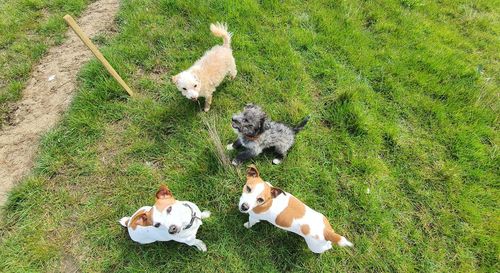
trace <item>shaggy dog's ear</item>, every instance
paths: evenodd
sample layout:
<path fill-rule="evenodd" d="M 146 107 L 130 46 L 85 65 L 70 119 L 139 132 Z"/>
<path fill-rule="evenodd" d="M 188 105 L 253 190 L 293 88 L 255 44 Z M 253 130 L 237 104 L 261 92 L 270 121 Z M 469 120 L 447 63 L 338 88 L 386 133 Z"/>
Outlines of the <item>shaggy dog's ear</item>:
<path fill-rule="evenodd" d="M 248 103 L 250 104 L 245 104 L 247 105 L 243 108 L 246 110 L 254 108 L 256 108 L 256 105 L 252 103 Z"/>
<path fill-rule="evenodd" d="M 266 115 L 265 114 L 261 117 L 260 122 L 260 129 L 263 130 L 268 128 L 264 128 L 264 124 L 266 119 Z"/>
<path fill-rule="evenodd" d="M 180 75 L 175 75 L 171 77 L 171 81 L 175 84 L 177 84 L 179 76 Z"/>

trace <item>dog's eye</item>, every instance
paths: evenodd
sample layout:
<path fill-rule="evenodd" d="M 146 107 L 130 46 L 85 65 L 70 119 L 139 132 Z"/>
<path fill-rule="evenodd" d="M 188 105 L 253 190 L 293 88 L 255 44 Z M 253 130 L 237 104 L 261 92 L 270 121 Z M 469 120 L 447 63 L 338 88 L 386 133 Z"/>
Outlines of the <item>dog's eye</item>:
<path fill-rule="evenodd" d="M 244 122 L 248 122 L 248 119 L 244 118 L 243 120 Z"/>
<path fill-rule="evenodd" d="M 194 85 L 194 88 L 198 87 L 196 86 L 198 85 Z"/>
<path fill-rule="evenodd" d="M 260 204 L 264 202 L 264 199 L 262 198 L 257 198 L 257 202 Z"/>
<path fill-rule="evenodd" d="M 166 211 L 167 213 L 171 213 L 172 209 L 171 205 L 170 207 L 168 207 Z"/>
<path fill-rule="evenodd" d="M 155 228 L 159 228 L 160 227 L 160 223 L 156 223 L 154 226 Z"/>
<path fill-rule="evenodd" d="M 185 88 L 183 88 L 183 90 L 188 90 Z"/>
<path fill-rule="evenodd" d="M 251 188 L 248 186 L 246 186 L 245 189 L 246 192 L 249 193 L 251 192 Z"/>

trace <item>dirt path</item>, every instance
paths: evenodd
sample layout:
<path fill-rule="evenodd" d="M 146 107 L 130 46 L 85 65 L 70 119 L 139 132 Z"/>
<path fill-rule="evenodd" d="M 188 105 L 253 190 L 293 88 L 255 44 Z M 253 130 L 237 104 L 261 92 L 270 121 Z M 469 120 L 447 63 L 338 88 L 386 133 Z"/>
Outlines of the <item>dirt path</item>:
<path fill-rule="evenodd" d="M 82 65 L 91 58 L 92 54 L 72 31 L 68 30 L 66 34 L 68 38 L 62 45 L 51 48 L 46 55 L 34 69 L 23 93 L 23 98 L 14 106 L 14 110 L 10 117 L 9 124 L 0 131 L 0 206 L 5 203 L 8 191 L 19 181 L 28 174 L 33 165 L 33 161 L 38 149 L 38 144 L 41 136 L 54 126 L 71 102 L 76 86 L 76 76 Z M 92 3 L 77 21 L 85 33 L 91 37 L 112 26 L 113 20 L 119 8 L 119 0 L 98 0 Z"/>

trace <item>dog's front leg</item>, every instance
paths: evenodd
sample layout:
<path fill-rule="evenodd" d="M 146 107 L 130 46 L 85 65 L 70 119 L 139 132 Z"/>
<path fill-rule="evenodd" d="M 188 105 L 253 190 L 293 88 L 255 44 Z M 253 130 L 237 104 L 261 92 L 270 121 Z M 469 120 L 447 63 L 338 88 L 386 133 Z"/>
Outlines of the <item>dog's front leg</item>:
<path fill-rule="evenodd" d="M 226 148 L 228 150 L 238 149 L 238 148 L 242 147 L 242 143 L 239 137 L 234 141 L 234 142 L 227 145 Z"/>
<path fill-rule="evenodd" d="M 212 95 L 208 96 L 205 99 L 204 111 L 207 112 L 211 109 L 210 108 L 212 101 Z"/>
<path fill-rule="evenodd" d="M 232 163 L 235 167 L 236 166 L 249 159 L 257 155 L 253 150 L 245 150 L 237 155 L 235 159 L 233 159 Z"/>
<path fill-rule="evenodd" d="M 191 246 L 195 246 L 199 251 L 206 252 L 207 250 L 207 248 L 204 242 L 198 239 L 195 239 L 195 238 L 191 240 L 186 242 L 187 245 Z"/>
<path fill-rule="evenodd" d="M 249 217 L 249 221 L 245 223 L 244 222 L 244 227 L 248 228 L 249 229 L 254 225 L 260 222 L 260 220 L 254 217 L 250 216 Z"/>

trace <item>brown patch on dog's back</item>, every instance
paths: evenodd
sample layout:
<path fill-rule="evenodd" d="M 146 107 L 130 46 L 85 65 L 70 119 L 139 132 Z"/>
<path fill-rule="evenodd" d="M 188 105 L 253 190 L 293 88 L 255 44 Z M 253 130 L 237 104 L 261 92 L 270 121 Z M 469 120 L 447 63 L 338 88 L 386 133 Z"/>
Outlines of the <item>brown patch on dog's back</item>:
<path fill-rule="evenodd" d="M 134 230 L 136 229 L 138 225 L 143 226 L 151 226 L 153 225 L 152 218 L 152 209 L 148 210 L 150 211 L 143 210 L 139 211 L 130 221 L 131 221 L 131 223 L 130 227 Z"/>
<path fill-rule="evenodd" d="M 301 232 L 305 235 L 309 234 L 310 230 L 310 228 L 308 224 L 303 224 L 305 225 L 301 225 L 300 228 Z"/>
<path fill-rule="evenodd" d="M 288 205 L 276 218 L 276 224 L 282 227 L 290 227 L 294 219 L 298 219 L 302 218 L 305 214 L 305 206 L 303 203 L 293 196 L 290 196 L 288 203 Z"/>
<path fill-rule="evenodd" d="M 324 234 L 325 240 L 327 240 L 333 243 L 338 244 L 338 243 L 341 239 L 341 237 L 340 235 L 335 233 L 329 222 L 327 218 L 323 216 L 324 228 Z"/>

